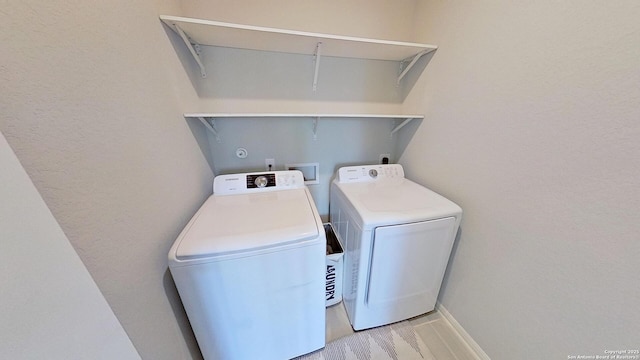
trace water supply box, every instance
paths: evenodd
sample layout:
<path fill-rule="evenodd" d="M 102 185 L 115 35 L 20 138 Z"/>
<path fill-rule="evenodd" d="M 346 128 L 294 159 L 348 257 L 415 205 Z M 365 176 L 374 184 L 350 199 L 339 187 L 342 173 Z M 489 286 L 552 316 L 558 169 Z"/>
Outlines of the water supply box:
<path fill-rule="evenodd" d="M 342 299 L 343 258 L 344 253 L 339 236 L 330 223 L 325 223 L 324 227 L 326 235 L 327 244 L 326 249 L 326 278 L 325 293 L 326 305 L 327 307 L 339 303 Z"/>

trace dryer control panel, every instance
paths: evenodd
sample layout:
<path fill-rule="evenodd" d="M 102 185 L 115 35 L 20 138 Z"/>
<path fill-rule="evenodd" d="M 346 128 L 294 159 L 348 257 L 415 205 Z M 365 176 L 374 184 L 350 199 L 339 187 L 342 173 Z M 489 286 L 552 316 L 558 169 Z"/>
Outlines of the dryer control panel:
<path fill-rule="evenodd" d="M 398 164 L 382 164 L 380 165 L 367 165 L 343 167 L 338 170 L 338 174 L 337 181 L 341 183 L 360 182 L 366 182 L 379 181 L 387 179 L 404 178 L 404 173 L 402 165 Z"/>
<path fill-rule="evenodd" d="M 221 175 L 214 177 L 213 189 L 213 193 L 217 195 L 224 195 L 248 193 L 302 188 L 305 186 L 302 172 L 294 170 L 288 171 L 279 171 L 246 173 Z"/>

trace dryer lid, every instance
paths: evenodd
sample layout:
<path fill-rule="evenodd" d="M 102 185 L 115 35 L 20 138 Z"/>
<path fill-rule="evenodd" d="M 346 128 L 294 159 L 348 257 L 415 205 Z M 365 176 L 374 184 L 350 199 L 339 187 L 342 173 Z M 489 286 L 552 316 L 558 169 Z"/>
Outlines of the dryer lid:
<path fill-rule="evenodd" d="M 362 220 L 364 227 L 370 227 L 414 222 L 441 218 L 451 216 L 459 217 L 462 212 L 461 208 L 453 202 L 426 188 L 405 178 L 365 183 L 333 183 L 342 192 L 359 215 Z"/>
<path fill-rule="evenodd" d="M 222 196 L 214 195 L 210 196 L 183 231 L 179 237 L 175 255 L 178 259 L 197 258 L 249 251 L 278 246 L 319 237 L 318 227 L 312 205 L 308 198 L 308 191 L 304 188 L 290 190 Z"/>

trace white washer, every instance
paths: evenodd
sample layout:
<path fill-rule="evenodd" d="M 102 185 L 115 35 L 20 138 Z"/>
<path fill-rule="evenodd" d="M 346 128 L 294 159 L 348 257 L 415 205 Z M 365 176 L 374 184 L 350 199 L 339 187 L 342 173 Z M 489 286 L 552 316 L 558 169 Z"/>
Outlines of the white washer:
<path fill-rule="evenodd" d="M 454 203 L 428 189 L 405 178 L 402 166 L 397 164 L 343 167 L 339 169 L 331 186 L 330 209 L 331 221 L 345 243 L 343 298 L 348 317 L 355 331 L 404 320 L 433 310 L 463 211 Z"/>
<path fill-rule="evenodd" d="M 288 359 L 317 350 L 325 345 L 325 304 L 324 300 L 325 232 L 313 200 L 299 171 L 275 171 L 277 172 L 222 175 L 214 179 L 213 193 L 193 217 L 174 243 L 169 253 L 169 266 L 200 348 L 205 359 Z"/>

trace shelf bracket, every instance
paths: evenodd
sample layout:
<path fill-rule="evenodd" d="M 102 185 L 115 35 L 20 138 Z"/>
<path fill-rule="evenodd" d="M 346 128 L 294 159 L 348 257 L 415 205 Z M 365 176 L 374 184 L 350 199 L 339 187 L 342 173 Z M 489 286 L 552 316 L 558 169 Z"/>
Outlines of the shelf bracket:
<path fill-rule="evenodd" d="M 408 124 L 408 123 L 414 119 L 415 118 L 406 118 L 403 122 L 398 125 L 391 131 L 391 135 L 395 134 L 398 131 L 403 127 Z"/>
<path fill-rule="evenodd" d="M 220 138 L 215 123 L 215 119 L 212 118 L 210 124 L 205 117 L 198 117 L 199 120 L 204 124 L 207 129 L 213 133 L 215 137 L 217 142 L 220 143 Z"/>
<path fill-rule="evenodd" d="M 402 69 L 402 64 L 404 64 L 407 60 L 408 62 L 408 58 L 402 61 L 401 64 L 401 72 L 399 76 L 398 77 L 396 86 L 398 86 L 404 77 L 411 69 L 419 59 L 430 51 L 426 50 L 424 50 L 415 55 L 408 65 L 407 64 L 406 68 Z"/>
<path fill-rule="evenodd" d="M 317 140 L 317 130 L 319 117 L 314 117 L 313 120 L 313 139 L 314 141 Z"/>
<path fill-rule="evenodd" d="M 313 91 L 315 92 L 317 88 L 318 77 L 320 62 L 321 54 L 322 42 L 318 42 L 316 46 L 316 48 L 314 56 L 315 66 L 313 82 Z"/>
<path fill-rule="evenodd" d="M 205 68 L 200 56 L 200 45 L 190 40 L 188 36 L 176 23 L 174 25 L 178 33 L 187 47 L 200 68 L 202 78 L 206 78 L 207 76 Z"/>

